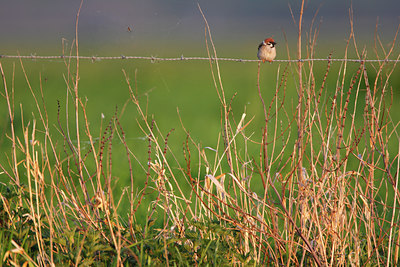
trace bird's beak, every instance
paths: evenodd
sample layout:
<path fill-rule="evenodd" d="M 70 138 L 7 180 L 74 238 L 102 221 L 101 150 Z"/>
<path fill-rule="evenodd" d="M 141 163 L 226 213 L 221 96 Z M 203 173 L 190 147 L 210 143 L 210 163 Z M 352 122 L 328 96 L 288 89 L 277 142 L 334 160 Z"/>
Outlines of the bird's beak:
<path fill-rule="evenodd" d="M 274 45 L 276 45 L 278 43 L 274 42 L 270 42 Z"/>

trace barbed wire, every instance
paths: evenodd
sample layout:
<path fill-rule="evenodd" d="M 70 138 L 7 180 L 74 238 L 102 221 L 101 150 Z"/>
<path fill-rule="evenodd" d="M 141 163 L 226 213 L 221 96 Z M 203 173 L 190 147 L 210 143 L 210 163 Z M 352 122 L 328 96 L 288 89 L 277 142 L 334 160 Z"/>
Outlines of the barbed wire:
<path fill-rule="evenodd" d="M 227 58 L 201 57 L 186 57 L 182 55 L 181 57 L 166 57 L 168 58 L 149 56 L 127 56 L 122 55 L 118 56 L 79 56 L 80 60 L 90 60 L 94 61 L 111 60 L 149 60 L 153 62 L 162 61 L 185 61 L 200 60 L 198 61 L 206 60 L 210 60 L 215 61 L 216 59 L 219 61 L 246 62 L 258 62 L 261 60 L 255 59 Z M 353 62 L 359 63 L 364 62 L 364 63 L 371 62 L 389 62 L 396 63 L 400 62 L 400 59 L 357 59 L 335 58 L 318 58 L 296 59 L 282 59 L 274 60 L 274 62 L 291 63 L 299 62 L 320 61 L 326 61 Z M 70 55 L 49 56 L 33 55 L 1 55 L 0 53 L 0 58 L 16 58 L 38 60 L 70 59 L 77 59 L 78 56 Z"/>

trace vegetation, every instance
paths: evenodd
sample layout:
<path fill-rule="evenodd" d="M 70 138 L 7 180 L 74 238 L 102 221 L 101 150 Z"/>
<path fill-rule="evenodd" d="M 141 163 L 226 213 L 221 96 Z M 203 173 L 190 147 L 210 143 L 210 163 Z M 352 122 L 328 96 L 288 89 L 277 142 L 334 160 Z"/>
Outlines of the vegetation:
<path fill-rule="evenodd" d="M 171 144 L 174 130 L 163 132 L 149 111 L 149 103 L 139 96 L 140 81 L 123 70 L 131 102 L 136 110 L 136 124 L 145 138 L 146 147 L 132 146 L 129 140 L 131 134 L 119 118 L 124 111 L 117 110 L 107 125 L 102 118 L 98 137 L 94 136 L 87 103 L 80 94 L 82 62 L 64 59 L 67 72 L 64 78 L 68 93 L 64 105 L 58 104 L 56 134 L 49 120 L 49 116 L 43 91 L 37 92 L 32 87 L 22 61 L 20 62 L 36 111 L 27 121 L 21 106 L 20 115 L 15 112 L 14 79 L 9 82 L 0 62 L 5 100 L 8 108 L 9 127 L 6 135 L 12 145 L 7 160 L 1 161 L 2 179 L 0 186 L 0 260 L 5 265 L 148 265 L 304 265 L 321 266 L 398 265 L 400 235 L 398 203 L 400 198 L 398 191 L 400 143 L 394 103 L 398 102 L 392 83 L 397 64 L 384 61 L 366 62 L 366 51 L 358 49 L 352 28 L 347 43 L 345 59 L 352 48 L 360 63 L 334 62 L 329 58 L 326 62 L 302 61 L 280 65 L 276 69 L 276 81 L 264 80 L 262 75 L 268 69 L 259 63 L 255 76 L 262 118 L 248 118 L 248 113 L 235 113 L 235 95 L 228 99 L 224 85 L 217 55 L 205 17 L 206 41 L 213 81 L 219 102 L 220 130 L 215 147 L 203 146 L 183 126 L 184 138 Z M 302 25 L 300 14 L 297 58 L 313 59 L 318 31 L 312 25 L 307 35 L 306 56 L 302 55 Z M 375 53 L 377 59 L 400 58 L 394 54 L 397 32 L 389 49 L 385 49 L 377 35 Z M 288 91 L 297 92 L 297 98 L 291 100 Z M 77 35 L 74 50 L 78 55 Z M 22 126 L 18 132 L 16 119 Z M 213 131 L 204 124 L 205 131 Z"/>

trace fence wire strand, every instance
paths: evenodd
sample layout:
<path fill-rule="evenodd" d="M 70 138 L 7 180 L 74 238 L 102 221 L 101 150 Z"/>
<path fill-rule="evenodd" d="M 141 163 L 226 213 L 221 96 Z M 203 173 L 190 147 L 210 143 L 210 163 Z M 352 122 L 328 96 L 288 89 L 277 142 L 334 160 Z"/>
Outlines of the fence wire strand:
<path fill-rule="evenodd" d="M 193 57 L 186 57 L 182 55 L 181 57 L 166 57 L 168 58 L 149 56 L 126 56 L 122 55 L 118 56 L 79 56 L 79 57 L 71 55 L 46 56 L 36 55 L 1 55 L 0 53 L 0 58 L 16 58 L 38 60 L 44 60 L 67 59 L 77 59 L 97 61 L 108 60 L 150 60 L 151 62 L 164 61 L 192 61 L 196 60 L 200 61 L 205 60 L 210 60 L 215 61 L 216 59 L 219 61 L 246 62 L 258 62 L 261 60 L 255 59 L 227 58 L 223 58 Z M 274 62 L 285 63 L 298 62 L 321 61 L 328 61 L 335 62 L 333 61 L 344 62 L 355 62 L 359 63 L 364 62 L 389 62 L 396 63 L 400 61 L 399 59 L 354 59 L 332 58 L 326 57 L 328 58 L 318 58 L 296 59 L 282 59 L 274 60 Z"/>

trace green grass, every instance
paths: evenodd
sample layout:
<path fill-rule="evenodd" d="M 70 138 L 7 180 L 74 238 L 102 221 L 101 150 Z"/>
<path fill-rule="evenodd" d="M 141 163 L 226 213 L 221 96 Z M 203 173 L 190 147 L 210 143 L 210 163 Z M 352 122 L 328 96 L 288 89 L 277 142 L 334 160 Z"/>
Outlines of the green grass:
<path fill-rule="evenodd" d="M 160 62 L 152 63 L 145 61 L 108 61 L 94 62 L 82 61 L 80 65 L 80 75 L 79 88 L 81 99 L 85 102 L 90 129 L 94 137 L 98 137 L 116 111 L 124 130 L 128 134 L 127 143 L 139 151 L 145 151 L 147 146 L 146 134 L 141 131 L 137 124 L 138 116 L 135 107 L 130 100 L 129 91 L 122 70 L 126 70 L 132 81 L 137 74 L 137 93 L 143 109 L 147 111 L 150 118 L 154 118 L 160 130 L 164 135 L 173 129 L 168 142 L 177 155 L 181 155 L 182 143 L 186 137 L 182 124 L 195 140 L 205 146 L 215 148 L 217 143 L 217 137 L 221 127 L 220 116 L 221 110 L 217 94 L 214 88 L 208 62 L 176 62 L 172 63 Z M 63 76 L 67 75 L 67 70 L 63 62 L 53 62 L 24 60 L 23 63 L 35 94 L 40 95 L 40 78 L 41 76 L 44 100 L 49 117 L 49 123 L 54 138 L 62 141 L 62 136 L 58 132 L 58 115 L 65 129 L 66 115 L 67 89 Z M 244 111 L 249 119 L 254 117 L 254 123 L 250 126 L 252 131 L 259 133 L 262 127 L 262 109 L 258 96 L 256 84 L 257 64 L 221 63 L 226 94 L 229 99 L 235 95 L 232 102 L 235 118 L 238 122 Z M 1 60 L 6 74 L 7 81 L 12 81 L 13 65 L 15 65 L 15 125 L 18 135 L 22 132 L 20 105 L 23 107 L 24 121 L 31 120 L 33 115 L 38 118 L 37 108 L 23 76 L 19 60 Z M 275 80 L 278 64 L 264 65 L 262 82 Z M 4 102 L 1 109 L 3 129 L 9 131 L 7 116 L 7 106 Z M 123 167 L 119 168 L 117 161 L 116 169 L 120 169 L 121 174 L 117 171 L 116 176 L 120 177 L 122 185 L 130 183 L 121 175 L 126 171 Z M 10 149 L 10 142 L 3 135 L 1 144 L 2 152 Z M 124 153 L 124 147 L 117 141 L 114 145 L 116 156 Z M 264 92 L 267 98 L 271 98 L 275 88 L 270 88 Z M 137 157 L 143 162 L 147 159 L 146 153 L 138 153 Z M 82 145 L 84 150 L 88 148 L 86 139 L 82 139 Z M 288 98 L 294 99 L 296 92 L 289 92 Z M 73 109 L 72 98 L 69 97 L 69 110 Z M 1 156 L 3 165 L 6 161 L 4 152 Z M 57 102 L 59 100 L 61 109 L 59 115 Z M 39 104 L 43 105 L 39 96 Z M 73 120 L 70 120 L 72 128 Z"/>

